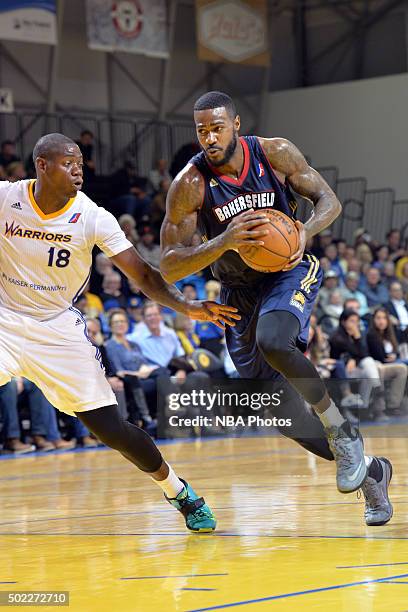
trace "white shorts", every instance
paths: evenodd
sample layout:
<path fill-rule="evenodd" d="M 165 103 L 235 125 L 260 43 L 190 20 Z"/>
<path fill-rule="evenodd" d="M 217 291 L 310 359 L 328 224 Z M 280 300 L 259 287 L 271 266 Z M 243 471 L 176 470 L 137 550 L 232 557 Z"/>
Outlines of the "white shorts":
<path fill-rule="evenodd" d="M 21 376 L 33 382 L 44 394 L 53 406 L 59 410 L 71 415 L 75 413 L 118 404 L 115 396 L 105 376 L 99 349 L 92 344 L 86 335 L 86 322 L 80 311 L 72 307 L 51 320 L 42 322 L 0 307 L 0 386 L 6 384 L 14 376 Z"/>

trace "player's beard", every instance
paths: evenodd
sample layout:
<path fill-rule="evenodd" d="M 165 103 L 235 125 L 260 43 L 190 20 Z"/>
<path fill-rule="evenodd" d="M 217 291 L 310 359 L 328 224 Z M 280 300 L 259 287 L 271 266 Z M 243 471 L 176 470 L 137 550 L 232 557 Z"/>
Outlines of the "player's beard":
<path fill-rule="evenodd" d="M 225 149 L 224 157 L 218 161 L 212 160 L 207 157 L 207 159 L 211 165 L 215 167 L 219 167 L 227 164 L 230 160 L 234 154 L 238 143 L 238 133 L 234 130 L 232 139 Z"/>

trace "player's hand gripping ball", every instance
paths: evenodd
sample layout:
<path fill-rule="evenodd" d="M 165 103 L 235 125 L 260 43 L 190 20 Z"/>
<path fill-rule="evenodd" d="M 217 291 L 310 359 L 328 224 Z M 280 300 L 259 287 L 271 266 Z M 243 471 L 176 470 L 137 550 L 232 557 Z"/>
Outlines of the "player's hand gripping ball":
<path fill-rule="evenodd" d="M 277 272 L 283 270 L 293 256 L 298 251 L 299 245 L 299 232 L 293 220 L 283 213 L 279 211 L 271 209 L 266 209 L 261 212 L 267 216 L 267 221 L 256 228 L 261 229 L 267 228 L 268 233 L 261 238 L 263 245 L 253 245 L 249 244 L 239 247 L 238 251 L 241 257 L 249 267 L 261 272 Z"/>

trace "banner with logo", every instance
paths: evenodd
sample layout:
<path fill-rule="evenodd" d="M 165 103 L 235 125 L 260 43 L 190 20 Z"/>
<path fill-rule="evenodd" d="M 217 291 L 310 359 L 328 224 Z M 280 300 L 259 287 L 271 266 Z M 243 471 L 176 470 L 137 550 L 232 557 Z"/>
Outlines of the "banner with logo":
<path fill-rule="evenodd" d="M 14 112 L 14 108 L 13 93 L 11 89 L 4 88 L 0 88 L 0 113 L 10 113 Z"/>
<path fill-rule="evenodd" d="M 168 57 L 168 36 L 166 0 L 87 0 L 87 26 L 88 44 L 91 49 L 106 51 L 117 51 L 137 53 L 149 56 L 164 58 Z"/>
<path fill-rule="evenodd" d="M 0 0 L 0 40 L 12 40 L 56 45 L 57 41 L 56 0 Z"/>
<path fill-rule="evenodd" d="M 264 66 L 269 64 L 269 51 L 267 7 L 267 0 L 196 0 L 196 18 L 198 49 L 198 56 L 200 60 L 214 62 L 229 62 Z"/>

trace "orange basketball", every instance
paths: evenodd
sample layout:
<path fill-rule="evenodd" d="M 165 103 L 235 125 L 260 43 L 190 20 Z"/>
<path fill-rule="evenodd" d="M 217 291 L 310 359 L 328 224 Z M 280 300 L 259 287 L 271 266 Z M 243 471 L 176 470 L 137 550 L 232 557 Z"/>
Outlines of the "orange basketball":
<path fill-rule="evenodd" d="M 279 211 L 271 209 L 266 209 L 263 211 L 268 217 L 268 221 L 259 227 L 267 226 L 269 233 L 259 239 L 265 242 L 263 246 L 250 245 L 239 247 L 239 253 L 241 257 L 249 267 L 261 272 L 277 272 L 283 269 L 293 254 L 297 251 L 299 243 L 299 233 L 293 221 L 286 215 Z"/>

